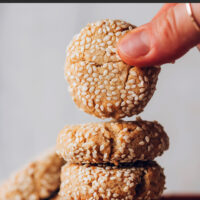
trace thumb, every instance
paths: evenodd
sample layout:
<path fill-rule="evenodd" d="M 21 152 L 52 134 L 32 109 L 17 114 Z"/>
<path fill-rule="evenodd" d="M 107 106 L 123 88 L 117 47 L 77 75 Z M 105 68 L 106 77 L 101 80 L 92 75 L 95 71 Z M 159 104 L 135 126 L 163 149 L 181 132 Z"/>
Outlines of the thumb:
<path fill-rule="evenodd" d="M 133 30 L 127 34 L 119 41 L 118 46 L 118 53 L 124 62 L 130 65 L 143 66 L 147 66 L 158 65 L 174 61 L 178 58 L 185 54 L 188 50 L 196 45 L 200 42 L 200 32 L 196 30 L 194 25 L 186 10 L 185 4 L 180 3 L 164 12 L 157 17 L 152 20 L 151 22 Z M 197 4 L 192 4 L 192 8 L 195 18 L 200 25 L 200 3 L 195 3 Z"/>

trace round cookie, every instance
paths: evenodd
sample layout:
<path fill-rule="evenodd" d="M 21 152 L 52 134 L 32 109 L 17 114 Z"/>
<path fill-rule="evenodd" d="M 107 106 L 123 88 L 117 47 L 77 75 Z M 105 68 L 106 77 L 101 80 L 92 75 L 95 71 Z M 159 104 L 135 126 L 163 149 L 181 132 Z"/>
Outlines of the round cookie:
<path fill-rule="evenodd" d="M 165 181 L 165 177 L 163 173 L 163 169 L 153 161 L 145 162 L 126 165 L 120 166 L 119 167 L 113 166 L 100 166 L 69 164 L 63 165 L 61 173 L 61 185 L 59 193 L 61 200 L 80 200 L 84 199 L 91 200 L 106 200 L 110 199 L 115 200 L 144 200 L 159 199 L 164 189 Z"/>
<path fill-rule="evenodd" d="M 163 152 L 168 149 L 169 145 L 169 139 L 162 126 L 155 121 L 154 122 L 144 121 L 139 118 L 135 121 L 116 121 L 97 123 L 90 123 L 79 125 L 68 125 L 62 130 L 58 136 L 57 141 L 57 153 L 62 157 L 68 162 L 75 163 L 112 163 L 116 164 L 121 163 L 134 162 L 138 160 L 153 160 L 156 156 L 160 156 Z"/>
<path fill-rule="evenodd" d="M 120 20 L 111 20 L 108 19 L 89 24 L 81 30 L 79 34 L 74 37 L 67 49 L 66 63 L 64 73 L 69 85 L 69 90 L 75 103 L 81 110 L 100 118 L 109 118 L 111 117 L 117 119 L 138 114 L 143 111 L 144 108 L 152 96 L 155 90 L 159 72 L 160 72 L 160 67 L 147 67 L 141 68 L 134 66 L 130 66 L 123 62 L 116 52 L 117 43 L 122 36 L 136 27 L 128 23 Z"/>
<path fill-rule="evenodd" d="M 0 186 L 0 200 L 37 200 L 49 198 L 60 186 L 60 176 L 61 166 L 66 162 L 56 154 L 55 149 L 52 149 L 34 161 L 33 161 L 27 165 L 22 169 L 11 176 L 9 180 L 7 180 L 4 184 Z"/>

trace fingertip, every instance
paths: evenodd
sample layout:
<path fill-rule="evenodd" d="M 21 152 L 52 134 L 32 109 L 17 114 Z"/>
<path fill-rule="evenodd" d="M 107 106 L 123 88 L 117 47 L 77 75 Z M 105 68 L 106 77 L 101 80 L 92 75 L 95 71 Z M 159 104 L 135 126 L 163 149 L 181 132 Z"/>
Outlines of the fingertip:
<path fill-rule="evenodd" d="M 117 53 L 124 62 L 129 65 L 133 65 L 132 61 L 133 60 L 129 58 L 126 54 L 126 52 L 125 54 L 122 48 L 121 49 L 122 45 L 122 37 L 117 44 Z"/>
<path fill-rule="evenodd" d="M 140 59 L 144 57 L 149 53 L 151 44 L 150 43 L 150 34 L 148 30 L 148 29 L 144 28 L 147 26 L 143 26 L 139 28 L 137 28 L 128 33 L 122 38 L 120 40 L 117 46 L 119 56 L 121 57 L 123 61 L 130 65 L 132 65 L 136 63 L 138 59 Z"/>

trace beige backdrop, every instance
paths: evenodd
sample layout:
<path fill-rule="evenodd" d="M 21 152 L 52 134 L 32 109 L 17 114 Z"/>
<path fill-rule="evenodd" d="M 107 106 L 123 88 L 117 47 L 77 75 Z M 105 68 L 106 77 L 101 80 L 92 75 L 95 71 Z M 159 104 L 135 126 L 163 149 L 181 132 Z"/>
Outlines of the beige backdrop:
<path fill-rule="evenodd" d="M 98 119 L 79 111 L 71 99 L 67 91 L 67 85 L 64 79 L 63 71 L 65 55 L 65 49 L 74 34 L 89 22 L 105 18 L 124 19 L 138 26 L 149 21 L 160 8 L 163 4 L 0 4 L 0 161 L 0 180 L 5 179 L 12 171 L 17 169 L 33 157 L 50 146 L 54 145 L 58 132 L 66 123 L 82 123 L 90 121 L 97 121 Z M 200 84 L 200 78 L 199 53 L 196 49 L 192 49 L 185 57 L 180 59 L 173 65 L 164 65 L 160 75 L 156 93 L 142 114 L 142 118 L 150 120 L 158 120 L 165 128 L 170 137 L 171 145 L 170 150 L 162 156 L 164 157 L 157 159 L 165 169 L 167 177 L 167 192 L 200 192 L 200 155 L 200 135 L 199 131 L 200 119 L 200 92 L 198 88 Z"/>

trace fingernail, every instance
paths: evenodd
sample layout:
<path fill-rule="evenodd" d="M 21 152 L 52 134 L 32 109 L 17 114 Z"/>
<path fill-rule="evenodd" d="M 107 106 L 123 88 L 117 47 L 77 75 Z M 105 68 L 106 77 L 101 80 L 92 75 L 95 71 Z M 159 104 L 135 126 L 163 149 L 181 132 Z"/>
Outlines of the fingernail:
<path fill-rule="evenodd" d="M 120 53 L 128 57 L 135 58 L 146 55 L 149 52 L 150 48 L 150 41 L 149 34 L 144 30 L 139 31 L 137 30 L 133 30 L 133 31 L 124 36 L 119 42 L 118 47 Z"/>

